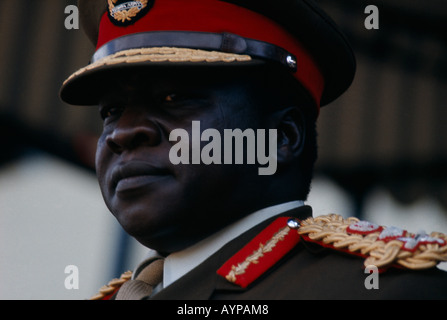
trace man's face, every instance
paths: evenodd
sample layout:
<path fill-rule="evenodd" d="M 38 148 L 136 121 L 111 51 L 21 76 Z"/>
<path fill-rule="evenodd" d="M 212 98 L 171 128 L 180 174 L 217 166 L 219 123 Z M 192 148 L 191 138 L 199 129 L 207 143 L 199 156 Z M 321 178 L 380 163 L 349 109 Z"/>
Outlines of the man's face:
<path fill-rule="evenodd" d="M 105 94 L 100 105 L 100 111 L 104 121 L 104 128 L 97 147 L 96 166 L 99 183 L 107 206 L 127 232 L 143 244 L 159 251 L 170 252 L 182 249 L 255 209 L 260 188 L 257 166 L 223 164 L 219 165 L 189 164 L 172 164 L 169 157 L 170 150 L 178 141 L 169 141 L 169 133 L 175 129 L 185 129 L 192 140 L 192 121 L 200 121 L 200 131 L 210 128 L 218 129 L 223 137 L 224 129 L 256 129 L 259 125 L 259 116 L 251 104 L 250 96 L 254 93 L 246 84 L 248 80 L 236 75 L 227 76 L 217 72 L 196 73 L 185 72 L 152 74 L 149 81 L 142 75 L 133 77 L 127 81 L 120 81 Z M 208 142 L 202 142 L 202 147 Z"/>

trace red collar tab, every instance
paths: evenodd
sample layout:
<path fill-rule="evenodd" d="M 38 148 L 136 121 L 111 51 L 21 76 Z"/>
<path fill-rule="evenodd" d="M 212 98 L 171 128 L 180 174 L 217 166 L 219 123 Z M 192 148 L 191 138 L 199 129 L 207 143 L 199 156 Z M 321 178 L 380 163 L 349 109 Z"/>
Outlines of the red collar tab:
<path fill-rule="evenodd" d="M 324 79 L 322 74 L 313 58 L 297 39 L 281 26 L 272 20 L 258 13 L 227 2 L 215 0 L 174 0 L 152 1 L 148 0 L 130 1 L 108 0 L 108 9 L 101 20 L 97 45 L 97 49 L 117 38 L 137 33 L 160 31 L 181 31 L 232 34 L 248 39 L 265 42 L 281 48 L 296 57 L 296 70 L 292 71 L 294 76 L 312 96 L 319 108 L 324 86 Z M 140 46 L 144 47 L 144 43 Z"/>
<path fill-rule="evenodd" d="M 418 270 L 431 268 L 443 261 L 447 261 L 447 235 L 438 232 L 415 234 L 396 227 L 384 227 L 368 221 L 362 221 L 354 217 L 345 218 L 335 214 L 329 214 L 306 219 L 301 221 L 288 217 L 280 217 L 273 222 L 224 264 L 217 272 L 229 281 L 244 288 L 248 286 L 275 264 L 299 243 L 301 239 L 306 242 L 311 242 L 327 248 L 365 258 L 364 267 L 375 266 L 382 272 L 391 267 Z"/>
<path fill-rule="evenodd" d="M 277 219 L 273 222 L 224 264 L 217 272 L 220 275 L 229 281 L 244 288 L 248 286 L 274 265 L 293 248 L 295 247 L 300 240 L 300 236 L 295 229 L 299 227 L 299 223 L 291 217 L 282 217 Z"/>

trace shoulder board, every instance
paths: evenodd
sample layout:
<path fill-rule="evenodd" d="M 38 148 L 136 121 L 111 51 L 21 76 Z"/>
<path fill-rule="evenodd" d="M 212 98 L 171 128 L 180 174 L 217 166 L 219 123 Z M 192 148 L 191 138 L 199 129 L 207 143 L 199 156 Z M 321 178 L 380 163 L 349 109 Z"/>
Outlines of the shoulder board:
<path fill-rule="evenodd" d="M 131 279 L 132 275 L 132 271 L 127 271 L 121 275 L 119 279 L 115 279 L 111 280 L 108 284 L 102 287 L 97 294 L 90 298 L 89 300 L 109 300 L 114 296 L 124 283 Z"/>
<path fill-rule="evenodd" d="M 331 214 L 308 219 L 301 221 L 298 231 L 303 240 L 313 242 L 329 248 L 360 256 L 365 258 L 364 267 L 374 266 L 383 271 L 390 267 L 406 268 L 415 270 L 431 268 L 443 261 L 447 261 L 447 235 L 438 232 L 414 234 L 396 227 L 385 227 L 366 221 L 362 221 L 353 217 L 345 219 L 339 215 Z"/>
<path fill-rule="evenodd" d="M 324 247 L 365 258 L 364 266 L 367 267 L 372 265 L 383 271 L 390 267 L 406 268 L 415 270 L 431 268 L 443 261 L 447 261 L 447 235 L 438 232 L 415 234 L 396 227 L 385 227 L 366 221 L 362 221 L 353 217 L 345 219 L 341 215 L 331 214 L 303 220 L 287 217 L 278 218 L 226 262 L 217 272 L 230 282 L 245 288 L 262 275 L 292 249 L 301 240 L 318 244 Z"/>

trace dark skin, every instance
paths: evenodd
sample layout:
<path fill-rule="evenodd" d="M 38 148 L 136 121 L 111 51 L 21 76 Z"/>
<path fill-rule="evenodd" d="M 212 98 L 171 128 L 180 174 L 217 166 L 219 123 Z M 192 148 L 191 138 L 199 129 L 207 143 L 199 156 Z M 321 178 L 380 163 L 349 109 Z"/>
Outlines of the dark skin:
<path fill-rule="evenodd" d="M 188 72 L 171 74 L 164 72 L 148 80 L 143 76 L 136 75 L 115 85 L 113 89 L 105 93 L 100 106 L 100 111 L 104 121 L 104 128 L 97 147 L 96 161 L 97 175 L 105 203 L 126 231 L 144 245 L 161 252 L 168 253 L 184 249 L 229 224 L 252 212 L 268 206 L 296 199 L 293 189 L 296 168 L 293 164 L 301 152 L 303 125 L 296 107 L 279 108 L 276 112 L 260 112 L 260 104 L 269 100 L 259 95 L 260 89 L 256 79 L 247 73 L 225 75 L 205 72 L 192 78 Z M 200 121 L 201 131 L 210 128 L 219 129 L 223 138 L 223 129 L 274 128 L 278 129 L 278 171 L 272 176 L 258 176 L 258 165 L 172 164 L 169 158 L 169 151 L 176 141 L 169 141 L 169 133 L 176 128 L 186 129 L 191 137 L 191 123 L 196 120 Z"/>

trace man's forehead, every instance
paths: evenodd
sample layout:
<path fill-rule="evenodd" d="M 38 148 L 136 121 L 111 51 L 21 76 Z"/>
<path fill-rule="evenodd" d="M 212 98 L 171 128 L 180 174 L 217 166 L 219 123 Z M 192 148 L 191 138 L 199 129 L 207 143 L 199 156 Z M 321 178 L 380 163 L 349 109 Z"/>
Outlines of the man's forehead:
<path fill-rule="evenodd" d="M 169 71 L 165 70 L 153 71 L 136 70 L 133 73 L 125 72 L 121 74 L 116 74 L 111 78 L 107 80 L 109 84 L 104 87 L 101 101 L 105 98 L 134 95 L 147 96 L 159 94 L 182 93 L 194 93 L 204 95 L 211 92 L 218 93 L 240 92 L 242 91 L 255 93 L 261 84 L 259 77 L 249 72 L 242 72 L 238 70 L 231 71 L 222 69 L 221 72 L 215 70 L 203 70 L 181 68 Z"/>
<path fill-rule="evenodd" d="M 124 70 L 120 73 L 113 74 L 107 81 L 111 90 L 119 88 L 124 89 L 160 89 L 172 87 L 185 88 L 189 88 L 193 89 L 199 86 L 206 88 L 212 88 L 238 86 L 252 86 L 261 85 L 267 82 L 260 79 L 260 75 L 259 70 L 242 70 L 234 68 L 234 70 L 210 68 L 174 68 L 170 70 L 164 69 L 133 70 L 135 71 Z M 267 73 L 263 74 L 268 77 Z"/>

